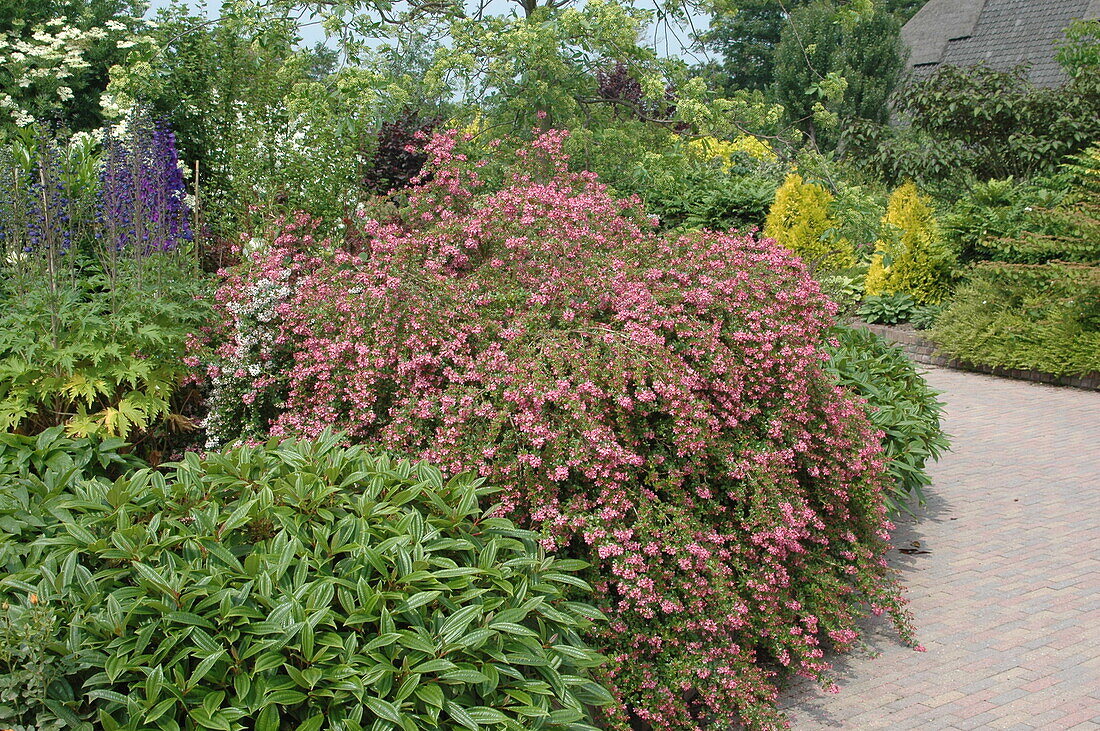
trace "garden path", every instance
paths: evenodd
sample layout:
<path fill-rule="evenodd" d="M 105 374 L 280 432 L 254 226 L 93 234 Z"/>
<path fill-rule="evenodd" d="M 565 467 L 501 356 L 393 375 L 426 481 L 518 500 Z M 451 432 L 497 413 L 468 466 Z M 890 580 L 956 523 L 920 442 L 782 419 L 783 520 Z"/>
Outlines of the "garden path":
<path fill-rule="evenodd" d="M 901 571 L 925 654 L 901 646 L 885 621 L 868 621 L 865 646 L 833 663 L 839 694 L 825 694 L 812 683 L 801 682 L 789 688 L 780 699 L 794 729 L 1100 729 L 1100 393 L 1053 387 L 943 369 L 931 369 L 926 376 L 947 404 L 945 428 L 953 437 L 953 450 L 930 469 L 934 482 L 919 520 L 900 520 L 889 559 Z M 900 553 L 898 549 L 917 549 L 923 553 Z"/>

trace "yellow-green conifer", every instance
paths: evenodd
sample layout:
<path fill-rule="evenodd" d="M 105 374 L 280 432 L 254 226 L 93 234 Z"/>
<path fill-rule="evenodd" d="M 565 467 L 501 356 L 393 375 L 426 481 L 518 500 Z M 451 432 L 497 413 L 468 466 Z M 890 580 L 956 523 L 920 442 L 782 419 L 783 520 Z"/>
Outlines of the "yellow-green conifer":
<path fill-rule="evenodd" d="M 855 265 L 851 245 L 845 240 L 831 241 L 826 234 L 831 229 L 837 229 L 837 224 L 828 211 L 834 197 L 822 186 L 806 182 L 796 173 L 790 173 L 779 189 L 766 220 L 764 234 L 800 255 L 810 266 L 828 271 L 834 271 Z"/>
<path fill-rule="evenodd" d="M 920 195 L 915 185 L 910 182 L 899 187 L 891 195 L 883 222 L 884 235 L 876 244 L 876 249 L 865 282 L 865 292 L 869 295 L 905 293 L 921 304 L 938 303 L 943 297 L 951 266 L 950 253 L 944 243 L 931 206 L 926 198 Z"/>
<path fill-rule="evenodd" d="M 884 262 L 887 254 L 879 249 L 872 257 L 870 265 L 864 281 L 864 290 L 866 295 L 875 296 L 885 293 L 888 284 L 886 266 Z M 882 246 L 884 242 L 880 241 L 877 246 Z"/>

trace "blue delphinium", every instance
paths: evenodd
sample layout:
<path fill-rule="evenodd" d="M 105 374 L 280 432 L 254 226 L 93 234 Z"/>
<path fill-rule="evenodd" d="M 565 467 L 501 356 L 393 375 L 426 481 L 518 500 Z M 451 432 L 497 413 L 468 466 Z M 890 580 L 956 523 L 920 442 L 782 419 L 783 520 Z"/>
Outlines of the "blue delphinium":
<path fill-rule="evenodd" d="M 151 120 L 143 114 L 135 114 L 125 135 L 108 134 L 104 143 L 105 152 L 101 176 L 99 215 L 100 237 L 105 243 L 139 256 L 143 256 L 160 251 L 170 251 L 192 238 L 184 177 L 181 170 L 174 135 L 166 122 Z"/>
<path fill-rule="evenodd" d="M 193 237 L 184 178 L 170 125 L 139 112 L 134 115 L 124 133 L 104 132 L 98 179 L 75 184 L 58 141 L 45 133 L 26 145 L 29 152 L 22 160 L 11 154 L 0 155 L 0 244 L 9 259 L 13 253 L 46 254 L 51 258 L 71 253 L 83 234 L 90 231 L 97 251 L 113 260 L 175 250 Z"/>
<path fill-rule="evenodd" d="M 63 173 L 63 156 L 54 139 L 42 136 L 33 145 L 34 154 L 19 162 L 12 155 L 6 155 L 0 170 L 0 239 L 6 252 L 45 252 L 51 257 L 69 253 L 74 237 L 74 203 Z"/>

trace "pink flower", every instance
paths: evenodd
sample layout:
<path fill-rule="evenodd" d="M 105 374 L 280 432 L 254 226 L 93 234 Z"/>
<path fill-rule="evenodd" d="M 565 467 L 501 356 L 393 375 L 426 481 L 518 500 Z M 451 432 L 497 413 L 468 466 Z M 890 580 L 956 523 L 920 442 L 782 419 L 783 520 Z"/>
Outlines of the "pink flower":
<path fill-rule="evenodd" d="M 620 731 L 636 716 L 657 728 L 695 729 L 701 713 L 719 729 L 762 718 L 777 727 L 775 678 L 758 647 L 802 675 L 824 677 L 824 647 L 843 649 L 857 640 L 856 606 L 890 613 L 903 637 L 910 637 L 908 618 L 885 556 L 884 463 L 880 441 L 858 402 L 830 381 L 821 366 L 834 309 L 797 256 L 754 234 L 700 232 L 673 237 L 660 233 L 637 201 L 617 201 L 592 174 L 570 172 L 563 131 L 546 131 L 514 153 L 515 166 L 489 196 L 477 148 L 452 130 L 423 141 L 428 164 L 399 211 L 355 221 L 347 242 L 318 242 L 309 217 L 280 220 L 264 238 L 274 244 L 223 276 L 216 300 L 219 316 L 194 350 L 201 353 L 212 388 L 208 432 L 223 440 L 342 429 L 352 441 L 434 462 L 447 473 L 471 472 L 498 489 L 499 512 L 540 533 L 542 547 L 591 562 L 587 577 L 609 622 L 593 628 L 590 638 L 611 660 L 597 674 L 616 696 L 606 725 Z"/>

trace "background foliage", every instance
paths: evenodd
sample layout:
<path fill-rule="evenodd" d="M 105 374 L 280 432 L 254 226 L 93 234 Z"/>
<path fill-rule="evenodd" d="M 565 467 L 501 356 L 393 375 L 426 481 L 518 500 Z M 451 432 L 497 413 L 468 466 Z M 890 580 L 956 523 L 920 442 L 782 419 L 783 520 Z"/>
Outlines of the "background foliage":
<path fill-rule="evenodd" d="M 1095 66 L 1085 68 L 1063 85 L 1052 88 L 1037 87 L 1026 81 L 1022 71 L 998 71 L 979 66 L 964 68 L 944 66 L 927 79 L 910 82 L 898 96 L 897 110 L 908 125 L 896 128 L 865 126 L 852 138 L 863 164 L 874 168 L 891 180 L 903 182 L 906 177 L 928 184 L 969 174 L 981 179 L 1014 177 L 1021 178 L 1054 171 L 1067 157 L 1094 143 L 1100 136 L 1100 74 Z"/>
<path fill-rule="evenodd" d="M 840 143 L 847 128 L 858 121 L 885 122 L 889 116 L 888 101 L 900 77 L 905 55 L 899 34 L 901 25 L 897 18 L 878 6 L 847 21 L 838 20 L 837 5 L 830 0 L 815 0 L 807 5 L 793 10 L 775 52 L 774 91 L 776 101 L 783 106 L 789 119 L 807 135 L 812 144 L 824 149 L 832 149 Z"/>

